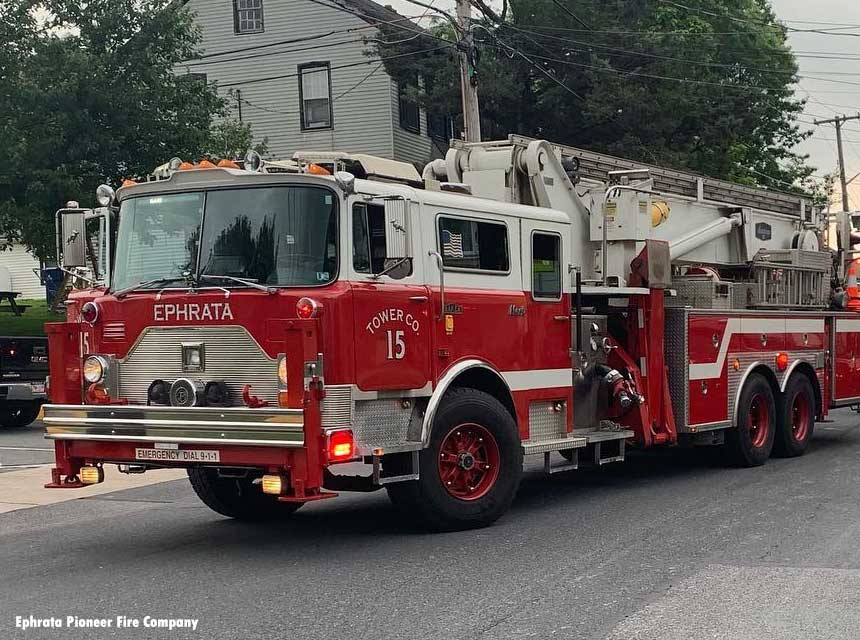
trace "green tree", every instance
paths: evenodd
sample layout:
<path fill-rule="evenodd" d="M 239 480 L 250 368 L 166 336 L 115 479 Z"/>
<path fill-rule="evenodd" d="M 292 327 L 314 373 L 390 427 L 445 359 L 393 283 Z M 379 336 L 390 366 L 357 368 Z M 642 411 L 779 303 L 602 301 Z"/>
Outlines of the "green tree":
<path fill-rule="evenodd" d="M 266 138 L 255 144 L 252 127 L 249 123 L 229 118 L 225 118 L 213 123 L 211 130 L 211 136 L 207 153 L 210 157 L 234 159 L 243 158 L 248 150 L 252 149 L 264 156 L 268 149 L 268 139 Z"/>
<path fill-rule="evenodd" d="M 570 0 L 508 0 L 501 16 L 481 2 L 473 2 L 484 16 L 474 31 L 480 54 L 477 65 L 485 139 L 516 132 L 655 164 L 689 169 L 720 178 L 783 190 L 809 190 L 814 184 L 807 158 L 794 152 L 795 145 L 810 135 L 798 121 L 804 102 L 795 99 L 792 86 L 797 77 L 797 64 L 786 40 L 786 28 L 778 22 L 768 0 L 632 0 L 628 2 L 577 2 Z M 456 41 L 454 30 L 446 21 L 431 29 L 431 34 L 400 44 L 407 34 L 396 26 L 384 27 L 383 44 L 376 43 L 372 53 L 386 57 L 386 68 L 396 79 L 423 67 L 435 78 L 448 78 L 448 83 L 436 81 L 422 90 L 422 101 L 429 110 L 459 114 L 459 88 L 455 55 L 391 57 L 396 54 L 440 45 L 437 36 Z"/>
<path fill-rule="evenodd" d="M 190 14 L 177 3 L 165 0 L 0 0 L 0 71 L 0 106 L 3 112 L 2 129 L 6 158 L 0 169 L 0 236 L 16 237 L 42 258 L 51 258 L 54 243 L 53 212 L 68 200 L 77 200 L 84 206 L 92 204 L 95 186 L 104 181 L 117 185 L 123 178 L 145 175 L 172 155 L 197 159 L 210 148 L 212 120 L 224 113 L 224 106 L 215 89 L 193 76 L 174 73 L 180 62 L 197 56 L 199 39 Z M 45 20 L 36 20 L 37 15 L 50 16 Z"/>

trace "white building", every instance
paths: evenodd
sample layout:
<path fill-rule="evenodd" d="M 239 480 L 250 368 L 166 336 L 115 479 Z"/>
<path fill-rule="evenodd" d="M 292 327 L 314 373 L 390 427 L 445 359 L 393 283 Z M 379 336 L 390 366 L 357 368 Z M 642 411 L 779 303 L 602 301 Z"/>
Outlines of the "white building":
<path fill-rule="evenodd" d="M 45 299 L 45 288 L 41 283 L 39 274 L 40 268 L 40 261 L 23 246 L 15 244 L 10 245 L 0 243 L 0 267 L 5 267 L 11 276 L 11 289 L 20 293 L 19 299 Z"/>
<path fill-rule="evenodd" d="M 421 28 L 391 9 L 370 0 L 183 0 L 201 31 L 203 58 L 180 63 L 175 72 L 186 73 L 216 85 L 231 106 L 232 116 L 251 123 L 256 139 L 268 138 L 269 152 L 275 158 L 288 158 L 297 150 L 334 151 L 365 153 L 421 165 L 447 151 L 451 125 L 447 118 L 428 118 L 423 108 L 407 99 L 379 61 L 366 55 L 370 38 L 379 37 L 378 24 L 401 24 L 409 31 L 421 32 Z"/>

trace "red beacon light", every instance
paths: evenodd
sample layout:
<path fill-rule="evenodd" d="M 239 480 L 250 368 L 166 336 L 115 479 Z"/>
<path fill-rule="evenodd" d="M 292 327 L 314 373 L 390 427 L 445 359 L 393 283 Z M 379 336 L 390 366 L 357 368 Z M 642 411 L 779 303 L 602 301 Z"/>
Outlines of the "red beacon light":
<path fill-rule="evenodd" d="M 93 302 L 86 302 L 81 309 L 81 319 L 93 326 L 99 317 L 99 308 L 97 304 Z"/>
<path fill-rule="evenodd" d="M 321 305 L 316 301 L 308 297 L 304 297 L 298 300 L 297 305 L 296 304 L 297 315 L 299 319 L 310 319 L 318 317 L 321 310 Z"/>
<path fill-rule="evenodd" d="M 787 353 L 781 352 L 776 355 L 776 364 L 777 368 L 781 371 L 785 371 L 787 369 L 789 362 L 789 357 Z"/>

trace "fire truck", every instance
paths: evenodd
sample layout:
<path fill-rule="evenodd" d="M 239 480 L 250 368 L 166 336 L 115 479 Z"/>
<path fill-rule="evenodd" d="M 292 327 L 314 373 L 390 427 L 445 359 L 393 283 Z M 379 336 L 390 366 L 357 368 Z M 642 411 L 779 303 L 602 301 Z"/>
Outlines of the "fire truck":
<path fill-rule="evenodd" d="M 50 403 L 45 408 L 46 437 L 54 441 L 56 462 L 49 488 L 75 488 L 104 481 L 103 464 L 115 464 L 126 474 L 186 467 L 193 490 L 208 507 L 228 517 L 254 519 L 286 516 L 306 504 L 346 492 L 386 489 L 393 503 L 421 525 L 440 531 L 489 525 L 511 506 L 529 456 L 548 474 L 623 461 L 628 450 L 681 445 L 718 447 L 737 467 L 763 465 L 771 455 L 799 456 L 830 408 L 860 405 L 860 321 L 856 283 L 843 290 L 855 228 L 850 214 L 839 219 L 839 247 L 826 243 L 830 218 L 802 197 L 717 180 L 513 135 L 505 141 L 458 143 L 419 174 L 412 166 L 359 154 L 298 152 L 290 161 L 266 162 L 251 152 L 244 161 L 185 163 L 176 158 L 145 179 L 99 189 L 97 210 L 69 208 L 58 211 L 58 247 L 65 269 L 81 283 L 68 297 L 67 321 L 50 324 Z M 88 260 L 103 265 L 97 278 L 86 270 Z"/>

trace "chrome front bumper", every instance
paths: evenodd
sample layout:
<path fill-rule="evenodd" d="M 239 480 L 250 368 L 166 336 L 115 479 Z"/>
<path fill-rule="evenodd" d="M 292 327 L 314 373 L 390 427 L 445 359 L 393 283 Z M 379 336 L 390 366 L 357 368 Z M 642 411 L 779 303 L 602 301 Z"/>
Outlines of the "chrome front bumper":
<path fill-rule="evenodd" d="M 202 444 L 223 444 L 257 446 L 302 447 L 304 443 L 303 411 L 299 409 L 267 408 L 240 408 L 141 406 L 115 405 L 104 406 L 90 405 L 48 405 L 43 406 L 47 438 L 65 440 L 151 442 Z"/>

